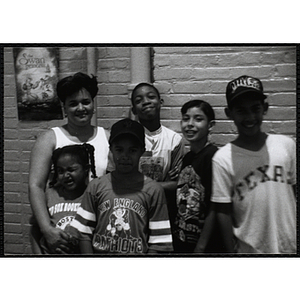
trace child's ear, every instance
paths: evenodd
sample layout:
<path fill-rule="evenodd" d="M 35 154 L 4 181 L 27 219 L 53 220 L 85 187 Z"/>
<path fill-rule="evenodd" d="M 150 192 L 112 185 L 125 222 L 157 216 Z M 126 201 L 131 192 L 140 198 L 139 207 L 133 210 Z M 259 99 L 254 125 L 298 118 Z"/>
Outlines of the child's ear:
<path fill-rule="evenodd" d="M 264 113 L 263 111 L 264 116 L 266 114 L 268 110 L 269 104 L 268 102 L 264 102 L 263 107 Z"/>
<path fill-rule="evenodd" d="M 211 131 L 213 127 L 214 125 L 215 127 L 215 120 L 211 120 L 208 125 L 208 130 Z"/>
<path fill-rule="evenodd" d="M 135 106 L 132 106 L 131 109 L 132 113 L 135 115 L 137 115 Z"/>
<path fill-rule="evenodd" d="M 229 108 L 227 106 L 224 110 L 225 114 L 227 117 L 227 118 L 231 119 L 231 113 Z"/>
<path fill-rule="evenodd" d="M 67 117 L 66 108 L 65 102 L 63 105 L 63 111 L 64 117 Z"/>
<path fill-rule="evenodd" d="M 180 125 L 182 128 L 183 119 L 182 121 L 182 117 L 180 121 Z"/>
<path fill-rule="evenodd" d="M 164 101 L 161 97 L 160 102 L 160 104 L 163 105 L 164 103 Z"/>
<path fill-rule="evenodd" d="M 87 164 L 84 169 L 88 176 L 89 170 L 90 172 L 91 165 L 89 164 Z"/>

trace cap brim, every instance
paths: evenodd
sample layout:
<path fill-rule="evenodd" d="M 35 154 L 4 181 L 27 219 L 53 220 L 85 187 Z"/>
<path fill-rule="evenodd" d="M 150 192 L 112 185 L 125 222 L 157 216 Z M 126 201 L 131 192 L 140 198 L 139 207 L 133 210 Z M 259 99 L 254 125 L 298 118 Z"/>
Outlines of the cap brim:
<path fill-rule="evenodd" d="M 134 133 L 131 131 L 123 131 L 119 133 L 118 133 L 112 138 L 110 138 L 109 142 L 110 144 L 118 138 L 123 135 L 130 135 L 136 139 L 138 141 L 139 141 L 142 146 L 146 146 L 145 145 L 144 141 L 141 141 L 139 137 Z"/>
<path fill-rule="evenodd" d="M 240 98 L 242 97 L 240 96 L 244 96 L 248 94 L 249 95 L 254 95 L 256 99 L 258 99 L 263 100 L 267 98 L 266 94 L 265 96 L 261 91 L 253 90 L 246 89 L 248 90 L 242 90 L 240 91 L 230 100 L 230 104 L 232 104 L 232 102 Z"/>

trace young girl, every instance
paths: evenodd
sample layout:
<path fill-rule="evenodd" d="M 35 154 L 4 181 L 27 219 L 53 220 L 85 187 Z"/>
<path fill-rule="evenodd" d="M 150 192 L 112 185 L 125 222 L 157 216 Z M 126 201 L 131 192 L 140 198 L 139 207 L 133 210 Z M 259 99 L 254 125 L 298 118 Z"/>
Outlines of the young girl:
<path fill-rule="evenodd" d="M 193 100 L 184 104 L 181 109 L 182 117 L 181 124 L 182 132 L 185 138 L 190 144 L 190 151 L 184 157 L 177 185 L 177 194 L 176 198 L 177 210 L 177 214 L 174 227 L 174 251 L 178 253 L 205 252 L 214 252 L 219 251 L 215 248 L 207 248 L 214 224 L 214 216 L 211 212 L 209 215 L 212 174 L 212 158 L 218 148 L 211 144 L 208 139 L 209 134 L 215 123 L 215 116 L 212 107 L 206 102 L 202 100 Z"/>
<path fill-rule="evenodd" d="M 50 250 L 44 237 L 42 236 L 40 241 L 36 235 L 36 243 L 39 243 L 40 249 L 40 253 L 47 254 L 62 253 L 66 252 L 71 253 L 79 253 L 78 250 L 75 237 L 76 232 L 71 232 L 70 227 L 68 226 L 76 214 L 77 210 L 81 203 L 83 193 L 86 189 L 90 166 L 93 177 L 96 177 L 94 158 L 94 147 L 89 144 L 83 144 L 81 145 L 72 145 L 56 149 L 53 153 L 52 158 L 54 173 L 53 179 L 49 184 L 49 188 L 46 189 L 46 203 L 52 225 L 63 230 L 68 237 L 68 242 L 63 245 L 58 246 L 54 253 Z"/>

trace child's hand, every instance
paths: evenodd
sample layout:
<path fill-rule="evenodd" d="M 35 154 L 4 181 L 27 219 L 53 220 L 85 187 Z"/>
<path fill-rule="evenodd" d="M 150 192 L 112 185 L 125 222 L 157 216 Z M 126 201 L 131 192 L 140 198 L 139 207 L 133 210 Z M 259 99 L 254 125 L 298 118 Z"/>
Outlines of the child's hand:
<path fill-rule="evenodd" d="M 58 228 L 51 227 L 47 230 L 48 231 L 43 233 L 47 243 L 49 249 L 52 253 L 56 253 L 57 252 L 56 249 L 59 249 L 68 253 L 70 251 L 69 244 L 69 237 L 65 232 Z"/>
<path fill-rule="evenodd" d="M 61 254 L 72 254 L 76 253 L 76 249 L 78 249 L 78 241 L 76 237 L 65 231 L 64 231 L 68 236 L 68 243 L 67 248 L 63 246 L 56 248 L 56 253 Z"/>
<path fill-rule="evenodd" d="M 177 181 L 179 173 L 178 167 L 176 165 L 176 167 L 168 172 L 169 175 L 171 180 L 176 181 Z"/>

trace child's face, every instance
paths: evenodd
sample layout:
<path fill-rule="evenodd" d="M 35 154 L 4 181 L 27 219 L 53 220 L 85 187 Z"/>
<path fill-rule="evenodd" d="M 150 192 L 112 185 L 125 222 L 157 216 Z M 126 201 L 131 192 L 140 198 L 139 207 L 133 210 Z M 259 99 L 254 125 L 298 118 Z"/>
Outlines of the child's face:
<path fill-rule="evenodd" d="M 66 190 L 72 191 L 77 189 L 81 189 L 85 184 L 85 182 L 88 172 L 87 173 L 87 168 L 85 169 L 78 161 L 75 157 L 69 154 L 64 154 L 59 157 L 57 163 L 57 182 L 63 186 Z"/>
<path fill-rule="evenodd" d="M 141 146 L 139 142 L 132 138 L 128 136 L 121 136 L 115 140 L 112 144 L 110 148 L 113 155 L 113 157 L 116 168 L 117 171 L 123 174 L 133 173 L 138 171 L 139 164 L 139 160 L 144 151 L 143 147 Z"/>
<path fill-rule="evenodd" d="M 186 113 L 182 115 L 181 126 L 182 132 L 187 141 L 191 143 L 195 143 L 200 142 L 204 139 L 208 139 L 207 138 L 209 132 L 209 128 L 213 127 L 212 126 L 213 122 L 209 122 L 207 117 L 200 107 L 192 107 L 188 109 Z"/>
<path fill-rule="evenodd" d="M 78 126 L 89 124 L 93 115 L 94 105 L 93 99 L 91 97 L 90 93 L 84 88 L 81 89 L 81 90 L 74 94 L 66 98 L 64 106 L 65 111 L 68 117 L 68 122 L 75 124 Z"/>
<path fill-rule="evenodd" d="M 237 101 L 232 108 L 227 110 L 227 116 L 234 121 L 238 131 L 239 135 L 251 137 L 249 136 L 254 136 L 261 132 L 261 127 L 264 113 L 266 112 L 268 107 L 266 103 L 262 103 L 262 100 L 256 99 L 245 98 Z"/>
<path fill-rule="evenodd" d="M 132 106 L 133 104 L 132 110 L 135 115 L 137 115 L 140 120 L 152 120 L 158 117 L 159 115 L 162 101 L 158 96 L 156 92 L 152 87 L 148 86 L 141 86 L 141 87 L 137 89 L 134 93 L 132 102 Z"/>

